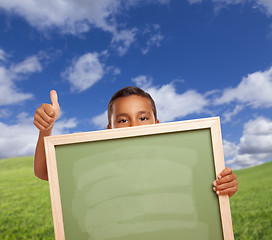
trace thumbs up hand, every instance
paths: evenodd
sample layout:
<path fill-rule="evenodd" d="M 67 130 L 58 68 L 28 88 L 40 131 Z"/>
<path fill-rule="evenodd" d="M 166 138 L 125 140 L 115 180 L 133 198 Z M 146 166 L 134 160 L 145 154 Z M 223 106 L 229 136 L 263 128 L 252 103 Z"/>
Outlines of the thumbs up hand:
<path fill-rule="evenodd" d="M 50 92 L 51 104 L 47 104 L 45 103 L 43 104 L 37 109 L 35 114 L 34 115 L 34 120 L 33 122 L 34 124 L 39 130 L 43 132 L 45 131 L 52 130 L 54 123 L 57 119 L 59 116 L 60 112 L 60 108 L 59 106 L 57 93 L 54 89 Z"/>

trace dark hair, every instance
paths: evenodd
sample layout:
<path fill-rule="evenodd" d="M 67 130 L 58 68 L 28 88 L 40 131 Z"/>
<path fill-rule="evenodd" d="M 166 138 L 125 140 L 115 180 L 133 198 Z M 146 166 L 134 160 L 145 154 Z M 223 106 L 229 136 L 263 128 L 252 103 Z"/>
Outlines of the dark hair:
<path fill-rule="evenodd" d="M 155 118 L 156 121 L 157 119 L 157 113 L 155 103 L 151 96 L 146 92 L 139 88 L 134 86 L 130 86 L 123 88 L 116 92 L 112 97 L 108 105 L 108 122 L 109 126 L 111 124 L 112 106 L 116 99 L 123 97 L 127 97 L 132 95 L 136 95 L 144 97 L 150 100 L 151 105 Z"/>

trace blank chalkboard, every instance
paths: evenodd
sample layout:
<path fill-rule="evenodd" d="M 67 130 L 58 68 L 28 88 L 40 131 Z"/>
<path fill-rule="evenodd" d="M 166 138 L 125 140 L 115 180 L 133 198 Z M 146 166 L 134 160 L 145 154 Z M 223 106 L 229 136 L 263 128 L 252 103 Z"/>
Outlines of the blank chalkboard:
<path fill-rule="evenodd" d="M 100 131 L 49 137 L 45 140 L 51 198 L 56 239 L 121 240 L 138 240 L 219 239 L 233 239 L 228 196 L 219 197 L 212 191 L 212 183 L 216 176 L 224 167 L 224 163 L 219 118 L 209 118 L 197 120 Z"/>

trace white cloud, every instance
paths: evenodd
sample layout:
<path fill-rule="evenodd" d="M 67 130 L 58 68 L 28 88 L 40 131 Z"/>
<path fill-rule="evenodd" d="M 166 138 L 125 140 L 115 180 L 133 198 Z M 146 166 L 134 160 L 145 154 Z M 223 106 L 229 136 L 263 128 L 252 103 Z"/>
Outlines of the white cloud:
<path fill-rule="evenodd" d="M 0 49 L 0 61 L 6 61 L 7 55 L 3 49 Z"/>
<path fill-rule="evenodd" d="M 272 107 L 272 67 L 266 71 L 262 72 L 261 71 L 250 74 L 246 77 L 244 77 L 238 86 L 234 88 L 225 89 L 221 97 L 215 99 L 215 104 L 220 104 L 229 103 L 235 101 L 249 105 L 255 108 L 261 107 L 262 108 L 267 108 Z"/>
<path fill-rule="evenodd" d="M 243 110 L 243 106 L 241 105 L 236 105 L 234 109 L 232 111 L 228 111 L 223 114 L 223 121 L 221 121 L 225 123 L 231 121 L 232 117 L 236 115 L 241 111 Z"/>
<path fill-rule="evenodd" d="M 58 27 L 64 32 L 75 34 L 89 31 L 91 25 L 101 28 L 106 31 L 111 31 L 115 28 L 109 19 L 117 13 L 121 5 L 121 1 L 117 0 L 92 0 L 88 1 L 82 0 L 58 1 L 47 1 L 45 2 L 37 0 L 28 0 L 24 1 L 18 0 L 0 1 L 0 7 L 11 13 L 17 14 L 26 19 L 29 24 L 41 30 L 47 29 L 53 27 Z"/>
<path fill-rule="evenodd" d="M 158 24 L 147 24 L 143 32 L 143 36 L 148 38 L 147 42 L 146 40 L 146 45 L 143 49 L 142 47 L 142 52 L 143 54 L 147 54 L 152 46 L 160 47 L 161 42 L 164 38 L 162 34 L 160 29 L 160 25 Z"/>
<path fill-rule="evenodd" d="M 2 106 L 16 103 L 32 98 L 32 94 L 24 93 L 20 92 L 17 88 L 14 82 L 15 79 L 13 77 L 9 71 L 9 70 L 4 67 L 0 66 L 0 106 Z"/>
<path fill-rule="evenodd" d="M 7 118 L 12 114 L 11 111 L 10 111 L 7 109 L 0 109 L 0 118 Z"/>
<path fill-rule="evenodd" d="M 116 17 L 133 7 L 137 5 L 150 4 L 166 4 L 170 2 L 170 0 L 150 0 L 146 1 L 140 0 L 131 0 L 127 1 L 119 0 L 87 0 L 52 1 L 28 0 L 24 1 L 18 0 L 10 0 L 8 1 L 0 1 L 0 8 L 10 13 L 18 15 L 25 19 L 30 25 L 42 31 L 58 28 L 63 33 L 78 35 L 87 32 L 92 28 L 98 28 L 104 31 L 112 34 L 112 45 L 122 57 L 127 52 L 132 43 L 136 41 L 136 33 L 139 31 L 135 28 L 127 29 L 125 23 L 118 22 Z M 152 45 L 158 45 L 162 38 L 162 34 L 156 34 L 148 40 L 147 47 L 148 48 Z"/>
<path fill-rule="evenodd" d="M 40 72 L 42 71 L 42 67 L 37 57 L 36 56 L 33 56 L 29 57 L 22 62 L 18 64 L 11 66 L 10 71 L 16 74 L 22 73 L 23 74 L 24 74 L 36 72 Z"/>
<path fill-rule="evenodd" d="M 136 85 L 142 88 L 150 88 L 152 85 L 152 78 L 148 78 L 148 77 L 144 75 L 140 75 L 134 78 L 132 78 L 132 82 L 136 83 Z"/>
<path fill-rule="evenodd" d="M 114 76 L 119 75 L 121 74 L 121 70 L 118 68 L 114 67 L 113 70 L 113 74 Z"/>
<path fill-rule="evenodd" d="M 211 0 L 216 3 L 232 4 L 239 4 L 244 3 L 249 0 Z"/>
<path fill-rule="evenodd" d="M 233 143 L 229 141 L 225 140 L 223 140 L 224 155 L 227 159 L 228 158 L 236 156 L 239 150 L 239 147 L 237 146 Z"/>
<path fill-rule="evenodd" d="M 241 137 L 239 145 L 236 148 L 235 145 L 231 143 L 226 141 L 226 148 L 233 150 L 229 152 L 237 152 L 234 154 L 226 155 L 227 153 L 224 147 L 226 157 L 227 159 L 227 163 L 232 165 L 233 169 L 248 167 L 256 165 L 272 160 L 272 120 L 262 117 L 258 117 L 257 119 L 251 120 L 244 124 L 243 136 Z"/>
<path fill-rule="evenodd" d="M 121 72 L 120 68 L 113 66 L 107 66 L 105 69 L 105 73 L 110 74 L 112 74 L 114 76 L 120 75 L 121 73 Z"/>
<path fill-rule="evenodd" d="M 70 133 L 70 129 L 76 128 L 78 124 L 78 122 L 76 118 L 71 118 L 69 119 L 61 119 L 56 121 L 53 129 L 53 133 L 54 135 L 58 135 Z"/>
<path fill-rule="evenodd" d="M 201 3 L 203 1 L 201 0 L 189 0 L 187 1 L 191 4 L 197 3 Z"/>
<path fill-rule="evenodd" d="M 218 7 L 220 6 L 221 7 L 225 6 L 229 4 L 239 4 L 244 3 L 250 0 L 209 0 L 217 5 L 215 6 Z M 190 4 L 201 3 L 204 1 L 202 0 L 187 0 Z"/>
<path fill-rule="evenodd" d="M 74 91 L 81 92 L 89 88 L 103 77 L 104 73 L 104 67 L 102 63 L 100 63 L 99 59 L 99 55 L 96 53 L 88 53 L 74 60 L 71 66 L 66 69 L 62 75 L 63 78 L 68 80 L 71 85 L 71 90 Z"/>
<path fill-rule="evenodd" d="M 103 29 L 105 31 L 113 32 L 117 29 L 115 17 L 128 9 L 137 5 L 154 3 L 155 4 L 166 4 L 170 2 L 170 0 L 149 0 L 145 1 L 141 0 L 129 0 L 125 1 L 121 0 L 81 0 L 57 1 L 49 0 L 51 1 L 29 0 L 22 1 L 20 0 L 10 0 L 8 1 L 0 1 L 0 7 L 10 13 L 14 13 L 24 18 L 31 25 L 39 29 L 47 29 L 51 27 L 58 27 L 64 32 L 75 34 L 89 31 L 90 27 L 95 27 Z"/>
<path fill-rule="evenodd" d="M 112 46 L 116 49 L 120 56 L 122 56 L 126 54 L 128 50 L 132 43 L 136 41 L 136 35 L 138 30 L 135 28 L 128 30 L 123 30 L 118 32 L 116 31 L 112 39 Z"/>
<path fill-rule="evenodd" d="M 142 75 L 132 79 L 138 86 L 142 88 L 151 95 L 154 100 L 156 104 L 158 114 L 158 118 L 161 122 L 172 121 L 181 118 L 190 114 L 197 113 L 197 114 L 205 111 L 205 107 L 208 105 L 208 101 L 205 97 L 194 90 L 189 90 L 183 93 L 177 93 L 174 84 L 172 83 L 167 84 L 160 87 L 151 85 L 151 80 L 146 77 Z"/>
<path fill-rule="evenodd" d="M 272 15 L 272 1 L 270 0 L 256 0 L 256 4 L 257 4 L 259 8 L 263 9 L 268 15 Z"/>
<path fill-rule="evenodd" d="M 268 119 L 261 117 L 257 118 L 246 123 L 245 122 L 244 129 L 244 134 L 240 141 L 240 150 L 239 152 L 243 154 L 246 153 L 252 154 L 253 153 L 271 153 L 271 158 L 272 156 L 272 121 Z"/>
<path fill-rule="evenodd" d="M 260 154 L 245 154 L 241 155 L 238 155 L 236 156 L 232 159 L 226 161 L 226 164 L 232 165 L 231 166 L 233 170 L 237 169 L 248 168 L 246 167 L 251 167 L 264 163 L 266 158 L 264 158 L 264 156 Z"/>
<path fill-rule="evenodd" d="M 35 128 L 27 124 L 22 124 L 6 125 L 5 123 L 1 122 L 0 123 L 0 129 L 1 133 L 0 140 L 0 158 L 5 158 L 21 156 L 33 155 L 35 147 L 35 142 L 37 139 L 37 134 L 35 134 Z"/>
<path fill-rule="evenodd" d="M 91 123 L 98 127 L 100 129 L 105 129 L 107 127 L 108 121 L 107 111 L 105 111 L 105 112 L 99 115 L 94 117 L 91 119 Z"/>
<path fill-rule="evenodd" d="M 5 63 L 0 64 L 0 106 L 18 103 L 24 101 L 33 97 L 33 95 L 29 93 L 23 93 L 17 88 L 16 83 L 19 79 L 26 78 L 29 74 L 42 71 L 42 67 L 37 57 L 35 56 L 30 56 L 21 62 L 16 64 L 11 64 L 8 66 L 9 62 L 5 58 Z M 3 52 L 3 55 L 6 56 L 5 52 Z"/>
<path fill-rule="evenodd" d="M 65 33 L 76 34 L 88 32 L 93 26 L 112 33 L 117 32 L 118 25 L 116 17 L 128 9 L 137 5 L 150 4 L 168 4 L 172 0 L 149 0 L 145 1 L 141 0 L 129 0 L 125 1 L 121 0 L 91 0 L 87 1 L 83 0 L 57 1 L 53 1 L 27 0 L 23 1 L 19 0 L 11 0 L 7 1 L 0 1 L 0 8 L 10 13 L 16 14 L 22 17 L 31 25 L 41 30 L 49 29 L 56 27 Z M 255 3 L 257 7 L 266 12 L 267 14 L 272 15 L 272 4 L 271 0 L 210 0 L 217 5 L 221 5 L 248 3 Z M 204 2 L 201 0 L 187 0 L 190 4 Z"/>
<path fill-rule="evenodd" d="M 9 125 L 0 121 L 0 133 L 1 131 L 0 140 L 0 159 L 5 158 L 15 157 L 22 156 L 29 156 L 34 154 L 34 152 L 38 136 L 38 131 L 33 124 L 33 118 L 28 116 L 26 113 L 22 113 L 17 116 L 17 123 Z M 57 121 L 55 126 L 54 133 L 57 134 L 61 134 L 68 133 L 68 130 L 77 126 L 77 122 L 76 119 L 70 119 L 66 120 L 64 119 L 60 121 Z"/>
<path fill-rule="evenodd" d="M 254 8 L 258 8 L 269 16 L 271 16 L 272 14 L 272 1 L 270 0 L 211 0 L 215 5 L 216 10 L 220 10 L 221 8 L 231 4 L 233 5 L 240 4 L 254 4 L 253 6 Z M 201 3 L 204 1 L 202 0 L 189 0 L 187 1 L 191 4 L 197 3 Z"/>

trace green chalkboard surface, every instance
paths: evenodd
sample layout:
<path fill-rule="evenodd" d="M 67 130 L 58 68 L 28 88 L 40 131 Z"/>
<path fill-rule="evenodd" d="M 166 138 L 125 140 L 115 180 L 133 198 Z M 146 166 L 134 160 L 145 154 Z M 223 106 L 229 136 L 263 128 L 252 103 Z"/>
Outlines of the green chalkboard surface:
<path fill-rule="evenodd" d="M 216 176 L 215 171 L 211 128 L 201 128 L 192 130 L 107 139 L 60 145 L 55 145 L 55 152 L 64 232 L 66 240 L 80 239 L 97 240 L 147 240 L 214 239 L 218 240 L 223 239 L 223 233 L 218 198 L 212 189 L 212 183 Z"/>

